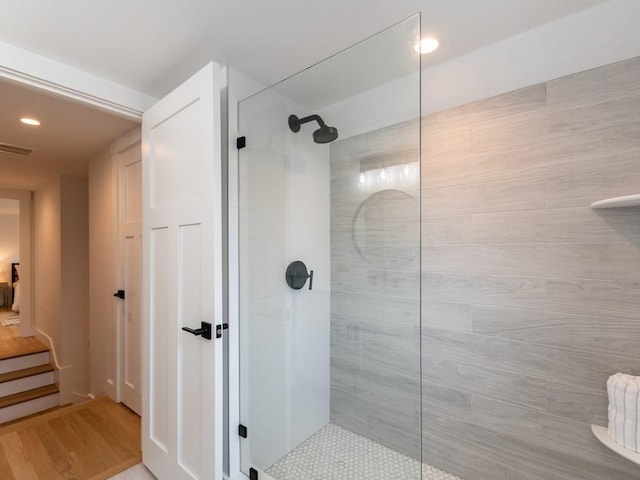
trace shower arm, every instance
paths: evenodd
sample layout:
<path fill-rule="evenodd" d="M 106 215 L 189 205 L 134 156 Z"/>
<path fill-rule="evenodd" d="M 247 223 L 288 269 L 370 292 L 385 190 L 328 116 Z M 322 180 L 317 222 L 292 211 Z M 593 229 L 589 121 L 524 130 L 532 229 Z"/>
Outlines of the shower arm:
<path fill-rule="evenodd" d="M 298 124 L 301 125 L 310 122 L 314 120 L 317 121 L 321 128 L 322 127 L 326 127 L 325 123 L 320 116 L 316 114 L 313 114 L 298 120 Z"/>
<path fill-rule="evenodd" d="M 320 116 L 316 114 L 313 114 L 308 116 L 301 119 L 294 115 L 289 116 L 289 126 L 293 132 L 297 132 L 300 130 L 300 126 L 303 124 L 316 120 L 321 128 L 327 128 L 325 123 Z"/>

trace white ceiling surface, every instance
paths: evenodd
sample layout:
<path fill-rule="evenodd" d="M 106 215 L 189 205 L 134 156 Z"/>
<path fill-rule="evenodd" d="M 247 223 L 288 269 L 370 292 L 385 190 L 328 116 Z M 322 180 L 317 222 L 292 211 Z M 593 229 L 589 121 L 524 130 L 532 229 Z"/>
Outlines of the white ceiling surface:
<path fill-rule="evenodd" d="M 136 126 L 136 122 L 117 117 L 92 108 L 31 90 L 9 83 L 0 83 L 0 142 L 15 145 L 34 148 L 34 152 L 26 156 L 9 153 L 0 152 L 0 187 L 19 189 L 35 189 L 49 179 L 51 175 L 60 173 L 75 176 L 87 176 L 88 161 L 107 147 L 110 142 Z M 43 125 L 36 127 L 23 125 L 18 119 L 23 116 L 32 116 L 40 120 Z"/>
<path fill-rule="evenodd" d="M 433 62 L 449 59 L 607 0 L 337 0 L 310 1 L 292 0 L 156 0 L 63 0 L 46 2 L 35 0 L 1 0 L 3 19 L 0 40 L 78 68 L 155 97 L 161 97 L 211 59 L 234 67 L 268 85 L 280 80 L 417 12 L 423 12 L 422 26 L 423 34 L 431 34 L 441 38 L 441 48 L 431 57 Z"/>
<path fill-rule="evenodd" d="M 442 47 L 425 59 L 427 66 L 453 58 L 553 20 L 610 0 L 408 0 L 324 0 L 320 2 L 293 0 L 121 0 L 61 0 L 54 2 L 31 0 L 0 0 L 3 18 L 0 41 L 35 53 L 152 96 L 162 97 L 210 60 L 232 66 L 269 86 L 422 10 L 422 33 L 440 38 Z M 120 135 L 134 127 L 135 123 L 84 106 L 0 82 L 0 141 L 35 148 L 35 152 L 26 157 L 0 152 L 0 187 L 35 189 L 53 172 L 85 176 L 89 160 Z M 27 114 L 38 116 L 44 125 L 36 129 L 22 126 L 16 119 Z M 327 83 L 327 88 L 345 89 L 352 82 L 343 78 Z M 391 77 L 397 68 L 380 61 L 382 77 L 386 66 Z"/>

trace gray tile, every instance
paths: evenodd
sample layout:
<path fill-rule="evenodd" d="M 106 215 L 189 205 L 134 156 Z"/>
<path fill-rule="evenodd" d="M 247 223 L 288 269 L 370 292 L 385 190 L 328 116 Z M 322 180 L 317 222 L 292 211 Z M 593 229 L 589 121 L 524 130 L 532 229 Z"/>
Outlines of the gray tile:
<path fill-rule="evenodd" d="M 596 452 L 575 447 L 567 451 L 557 450 L 557 443 L 549 442 L 538 443 L 535 439 L 500 432 L 485 425 L 480 425 L 464 420 L 446 416 L 437 416 L 426 412 L 423 417 L 425 445 L 431 445 L 443 440 L 469 446 L 471 451 L 478 455 L 487 456 L 499 465 L 507 465 L 522 472 L 525 479 L 527 474 L 539 479 L 576 480 L 600 480 L 604 479 L 629 480 L 638 478 L 637 466 L 607 451 L 606 447 L 595 445 L 600 451 Z M 494 472 L 489 471 L 488 478 L 497 479 Z M 438 466 L 430 457 L 426 459 Z M 522 477 L 505 477 L 517 479 Z"/>
<path fill-rule="evenodd" d="M 627 95 L 629 91 L 637 90 L 640 81 L 640 56 L 630 59 L 567 76 L 547 82 L 547 103 L 552 106 L 588 100 L 596 101 L 604 96 L 619 95 Z"/>
<path fill-rule="evenodd" d="M 441 162 L 441 159 L 469 153 L 472 151 L 472 128 L 468 125 L 458 126 L 454 124 L 443 128 L 425 128 L 422 133 L 422 149 L 421 153 L 423 165 L 437 160 Z"/>
<path fill-rule="evenodd" d="M 514 181 L 543 176 L 556 171 L 559 159 L 535 151 L 530 147 L 520 147 L 520 148 L 503 152 L 470 153 L 457 155 L 449 157 L 431 157 L 431 163 L 424 165 L 421 172 L 423 188 L 442 188 L 489 182 L 506 181 Z M 564 161 L 573 161 L 570 157 Z"/>
<path fill-rule="evenodd" d="M 457 215 L 453 216 L 436 216 L 424 217 L 421 222 L 422 234 L 422 245 L 443 244 L 464 244 L 472 242 L 472 215 Z"/>
<path fill-rule="evenodd" d="M 598 390 L 564 383 L 552 382 L 548 382 L 546 387 L 547 393 L 547 409 L 550 414 L 571 419 L 589 424 L 594 424 L 606 426 L 608 422 L 608 417 L 607 413 L 608 403 L 607 393 L 605 388 Z"/>
<path fill-rule="evenodd" d="M 472 238 L 474 243 L 489 243 L 493 244 L 512 243 L 619 243 L 632 242 L 636 244 L 640 243 L 640 212 L 635 209 L 615 209 L 605 212 L 595 211 L 585 204 L 585 206 L 572 208 L 558 208 L 518 212 L 512 212 L 472 215 Z M 471 243 L 465 230 L 465 242 L 445 242 L 448 243 Z M 453 237 L 456 230 L 463 230 L 459 227 L 449 236 Z"/>
<path fill-rule="evenodd" d="M 542 178 L 528 178 L 523 180 L 485 183 L 465 185 L 445 188 L 428 188 L 428 184 L 422 188 L 422 217 L 458 215 L 465 215 L 477 213 L 484 213 L 529 210 L 546 208 L 546 180 Z"/>
<path fill-rule="evenodd" d="M 640 167 L 637 161 L 640 150 L 638 143 L 640 135 L 634 140 L 635 149 L 616 155 L 615 150 L 609 150 L 608 158 L 604 158 L 600 162 L 592 161 L 573 164 L 573 168 L 557 175 L 550 176 L 548 180 L 548 204 L 549 208 L 573 207 L 578 206 L 585 207 L 596 201 L 606 198 L 631 194 L 637 191 L 640 180 Z M 606 219 L 609 212 L 596 212 Z"/>
<path fill-rule="evenodd" d="M 500 275 L 535 276 L 540 277 L 599 279 L 636 279 L 640 270 L 640 245 L 626 244 L 528 244 L 505 244 L 493 245 L 487 244 L 465 245 L 425 245 L 422 250 L 423 271 Z"/>
<path fill-rule="evenodd" d="M 417 380 L 409 379 L 398 374 L 390 375 L 379 370 L 368 372 L 366 376 L 367 381 L 363 381 L 361 375 L 357 374 L 355 378 L 349 378 L 347 369 L 340 368 L 341 372 L 348 375 L 343 379 L 332 375 L 331 398 L 331 421 L 348 429 L 415 458 L 419 455 L 420 432 L 419 411 L 420 402 L 419 385 Z M 404 386 L 404 396 L 399 388 L 391 386 L 395 384 Z"/>
<path fill-rule="evenodd" d="M 621 372 L 636 375 L 640 374 L 640 360 L 592 353 L 483 336 L 431 329 L 423 329 L 423 351 L 439 357 L 483 367 L 505 370 L 514 373 L 595 389 L 603 389 L 608 377 L 614 373 Z"/>
<path fill-rule="evenodd" d="M 582 134 L 599 131 L 607 127 L 619 126 L 623 129 L 627 124 L 640 122 L 640 88 L 627 91 L 626 95 L 611 97 L 604 96 L 599 98 L 600 101 L 594 102 L 570 104 L 565 104 L 548 109 L 546 120 L 550 137 L 557 138 L 578 133 Z"/>
<path fill-rule="evenodd" d="M 599 442 L 593 435 L 589 424 L 548 414 L 548 413 L 492 399 L 482 395 L 472 395 L 471 400 L 472 417 L 474 422 L 486 428 L 500 433 L 519 437 L 536 446 L 551 448 L 555 451 L 569 455 L 582 451 L 584 456 L 595 455 L 601 455 L 603 451 Z"/>
<path fill-rule="evenodd" d="M 471 305 L 463 303 L 444 302 L 430 301 L 426 299 L 422 303 L 422 325 L 427 328 L 432 328 L 453 331 L 472 333 L 472 328 Z"/>
<path fill-rule="evenodd" d="M 640 323 L 635 319 L 626 319 L 580 315 L 575 315 L 546 311 L 504 308 L 479 305 L 474 305 L 472 314 L 473 322 L 473 332 L 478 334 L 539 344 L 593 352 L 606 355 L 623 356 L 633 358 L 640 358 Z"/>
<path fill-rule="evenodd" d="M 547 109 L 540 109 L 532 111 L 513 115 L 505 119 L 499 119 L 494 121 L 481 123 L 473 125 L 472 134 L 473 152 L 506 152 L 541 143 L 546 141 L 550 127 Z"/>
<path fill-rule="evenodd" d="M 422 128 L 426 130 L 442 128 L 443 126 L 452 125 L 469 124 L 499 119 L 519 113 L 532 111 L 546 106 L 546 84 L 539 84 L 509 92 L 465 105 L 430 114 L 424 118 Z"/>
<path fill-rule="evenodd" d="M 545 379 L 524 375 L 501 369 L 487 367 L 446 359 L 429 354 L 428 343 L 424 347 L 423 364 L 423 378 L 425 382 L 438 384 L 476 393 L 480 393 L 485 396 L 539 410 L 545 410 L 546 404 Z"/>
<path fill-rule="evenodd" d="M 629 280 L 601 279 L 547 279 L 539 277 L 529 277 L 465 274 L 424 272 L 422 276 L 422 286 L 423 298 L 429 301 L 462 302 L 484 305 L 550 311 L 561 313 L 631 319 L 637 319 L 637 313 L 640 306 L 640 282 L 634 279 Z"/>
<path fill-rule="evenodd" d="M 420 353 L 419 330 L 416 325 L 403 325 L 380 321 L 374 321 L 352 317 L 344 317 L 333 313 L 331 323 L 331 348 L 332 358 L 352 358 L 365 368 L 386 368 L 412 377 L 419 378 L 420 370 Z"/>
<path fill-rule="evenodd" d="M 453 438 L 425 429 L 423 437 L 423 461 L 440 468 L 448 468 L 450 472 L 468 480 L 539 480 L 543 478 L 547 480 L 566 480 L 566 477 L 561 477 L 548 471 L 544 471 L 539 467 L 528 468 L 524 471 L 519 469 L 520 463 L 512 460 L 506 459 L 481 446 L 474 445 L 466 441 L 464 436 Z"/>

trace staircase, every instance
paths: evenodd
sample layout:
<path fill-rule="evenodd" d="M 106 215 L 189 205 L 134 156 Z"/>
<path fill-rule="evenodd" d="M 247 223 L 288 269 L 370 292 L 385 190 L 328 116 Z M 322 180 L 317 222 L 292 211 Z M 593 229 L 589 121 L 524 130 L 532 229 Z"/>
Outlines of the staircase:
<path fill-rule="evenodd" d="M 50 353 L 47 347 L 33 337 L 6 337 L 0 339 L 0 424 L 49 409 L 59 405 L 59 391 L 54 379 L 54 369 L 50 362 Z"/>

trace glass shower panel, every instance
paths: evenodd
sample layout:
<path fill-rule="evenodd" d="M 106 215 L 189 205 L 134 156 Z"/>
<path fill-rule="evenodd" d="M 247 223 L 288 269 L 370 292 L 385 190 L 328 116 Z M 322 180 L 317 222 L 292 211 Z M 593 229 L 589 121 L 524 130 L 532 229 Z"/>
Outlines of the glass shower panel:
<path fill-rule="evenodd" d="M 251 478 L 288 480 L 317 477 L 327 479 L 394 478 L 419 479 L 421 454 L 420 329 L 420 59 L 415 47 L 419 40 L 420 19 L 417 15 L 239 103 L 239 131 L 247 140 L 239 155 L 240 259 L 240 359 L 241 463 L 243 472 Z"/>

